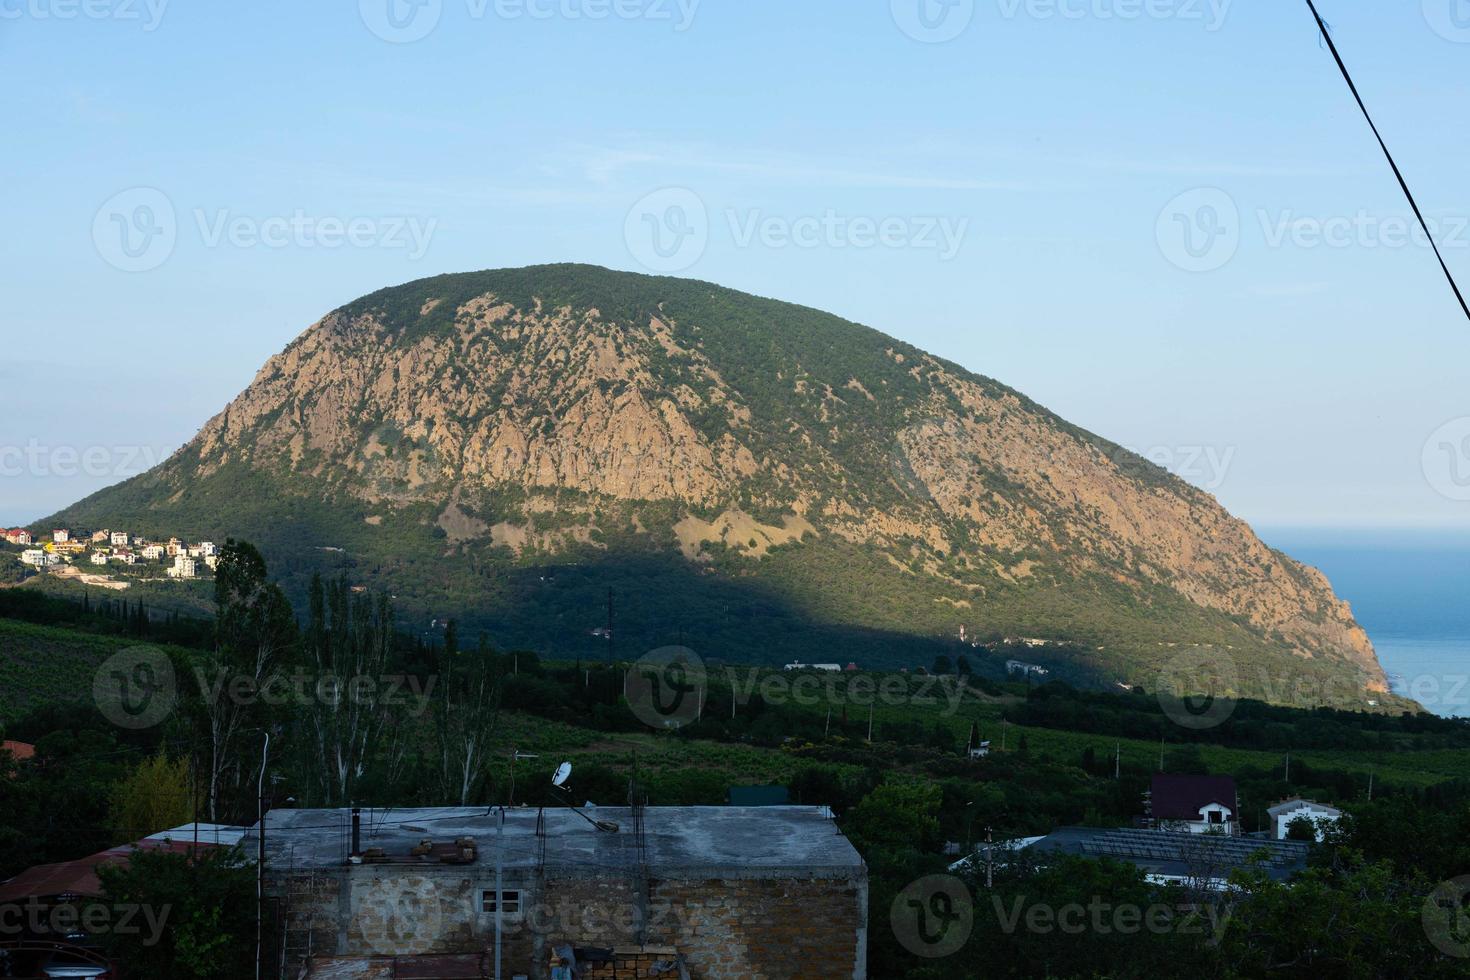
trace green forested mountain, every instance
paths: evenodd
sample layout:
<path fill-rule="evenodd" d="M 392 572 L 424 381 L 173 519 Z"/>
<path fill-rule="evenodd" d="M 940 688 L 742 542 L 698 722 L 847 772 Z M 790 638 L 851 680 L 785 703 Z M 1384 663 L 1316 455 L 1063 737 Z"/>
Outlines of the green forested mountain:
<path fill-rule="evenodd" d="M 1077 681 L 1155 683 L 1161 666 L 1192 657 L 1228 662 L 1241 693 L 1326 692 L 1340 704 L 1380 699 L 1385 680 L 1366 636 L 1320 574 L 1270 549 L 1206 494 L 1106 440 L 1069 424 L 1010 388 L 870 329 L 818 311 L 698 282 L 565 265 L 442 276 L 376 292 L 329 314 L 262 367 L 253 384 L 156 470 L 83 500 L 52 519 L 62 525 L 256 542 L 299 597 L 312 570 L 343 570 L 364 586 L 385 588 L 420 629 L 453 616 L 503 647 L 532 647 L 557 656 L 602 656 L 608 590 L 614 592 L 617 656 L 676 641 L 729 661 L 856 660 L 867 666 L 918 665 L 959 647 L 962 627 L 970 658 L 994 671 L 1002 658 L 968 648 L 1017 636 L 1052 641 L 1025 656 Z"/>

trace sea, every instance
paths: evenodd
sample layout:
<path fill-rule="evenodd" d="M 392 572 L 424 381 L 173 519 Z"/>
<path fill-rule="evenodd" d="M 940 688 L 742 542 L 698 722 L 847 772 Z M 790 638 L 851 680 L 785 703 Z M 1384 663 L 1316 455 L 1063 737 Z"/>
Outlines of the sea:
<path fill-rule="evenodd" d="M 1270 528 L 1259 531 L 1266 543 L 1327 574 L 1338 596 L 1351 603 L 1355 617 L 1370 635 L 1394 691 L 1419 702 L 1427 709 L 1443 716 L 1470 717 L 1470 530 L 1346 530 Z"/>

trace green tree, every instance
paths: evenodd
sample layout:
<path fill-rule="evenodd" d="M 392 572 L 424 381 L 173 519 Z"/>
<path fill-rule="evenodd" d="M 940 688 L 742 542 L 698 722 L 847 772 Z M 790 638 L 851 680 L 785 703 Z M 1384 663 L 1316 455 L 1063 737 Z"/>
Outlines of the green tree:
<path fill-rule="evenodd" d="M 111 823 L 122 840 L 136 840 L 153 833 L 190 822 L 193 818 L 193 793 L 186 759 L 170 760 L 165 751 L 143 761 L 123 780 L 116 784 L 111 797 Z"/>
<path fill-rule="evenodd" d="M 255 976 L 255 885 L 253 868 L 234 849 L 204 848 L 197 855 L 164 851 L 133 850 L 128 863 L 100 867 L 97 874 L 102 886 L 101 903 L 114 908 L 133 906 L 143 912 L 134 919 L 135 929 L 110 931 L 104 938 L 109 953 L 122 967 L 125 979 L 169 977 L 173 980 L 233 980 Z"/>
<path fill-rule="evenodd" d="M 844 822 L 844 830 L 861 846 L 895 848 L 929 849 L 937 844 L 939 835 L 938 813 L 941 800 L 941 789 L 937 784 L 910 780 L 891 779 L 878 786 L 850 810 Z"/>
<path fill-rule="evenodd" d="M 269 580 L 265 560 L 253 545 L 231 539 L 221 549 L 215 575 L 216 624 L 214 650 L 201 658 L 199 700 L 196 707 L 197 723 L 208 743 L 206 795 L 209 818 L 217 821 L 224 808 L 224 794 L 232 787 L 239 789 L 256 764 L 241 740 L 246 729 L 264 726 L 273 714 L 263 695 L 287 666 L 296 640 L 293 612 L 281 588 Z"/>

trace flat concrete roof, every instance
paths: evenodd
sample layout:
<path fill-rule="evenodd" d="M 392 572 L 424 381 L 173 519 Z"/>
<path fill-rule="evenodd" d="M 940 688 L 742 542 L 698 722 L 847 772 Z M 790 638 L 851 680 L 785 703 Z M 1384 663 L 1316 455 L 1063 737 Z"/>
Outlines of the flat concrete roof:
<path fill-rule="evenodd" d="M 643 859 L 654 877 L 693 877 L 715 872 L 765 877 L 851 874 L 863 868 L 861 857 L 821 807 L 809 806 L 727 807 L 645 807 Z M 384 874 L 395 868 L 434 869 L 462 875 L 467 866 L 411 859 L 410 850 L 425 839 L 440 843 L 473 836 L 479 854 L 473 866 L 493 871 L 496 861 L 497 811 L 485 808 L 362 809 L 362 848 L 382 848 L 394 863 L 361 866 Z M 631 809 L 600 807 L 582 810 L 591 818 L 618 824 L 618 833 L 601 832 L 569 808 L 546 808 L 545 867 L 561 874 L 625 872 L 639 864 L 639 851 Z M 346 867 L 350 848 L 351 810 L 275 810 L 266 815 L 267 867 L 273 870 Z M 506 811 L 501 861 L 507 871 L 536 869 L 542 844 L 536 833 L 538 809 L 514 808 Z M 259 847 L 254 827 L 240 845 L 251 858 Z"/>

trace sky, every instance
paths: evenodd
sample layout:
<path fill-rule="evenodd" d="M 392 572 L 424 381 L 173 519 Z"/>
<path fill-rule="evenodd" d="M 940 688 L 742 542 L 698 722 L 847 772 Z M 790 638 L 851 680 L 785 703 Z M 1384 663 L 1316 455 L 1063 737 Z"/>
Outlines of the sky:
<path fill-rule="evenodd" d="M 376 288 L 442 273 L 566 260 L 688 276 L 831 311 L 879 329 L 1018 388 L 1061 415 L 1171 468 L 1259 527 L 1470 527 L 1470 323 L 1466 323 L 1303 3 L 1172 0 L 256 0 L 0 0 L 5 152 L 0 158 L 0 526 L 34 520 L 166 457 L 249 383 L 260 364 L 325 313 Z M 1463 195 L 1464 161 L 1470 157 L 1470 2 L 1463 0 L 1321 0 L 1319 6 L 1462 283 L 1470 287 L 1470 204 Z"/>

